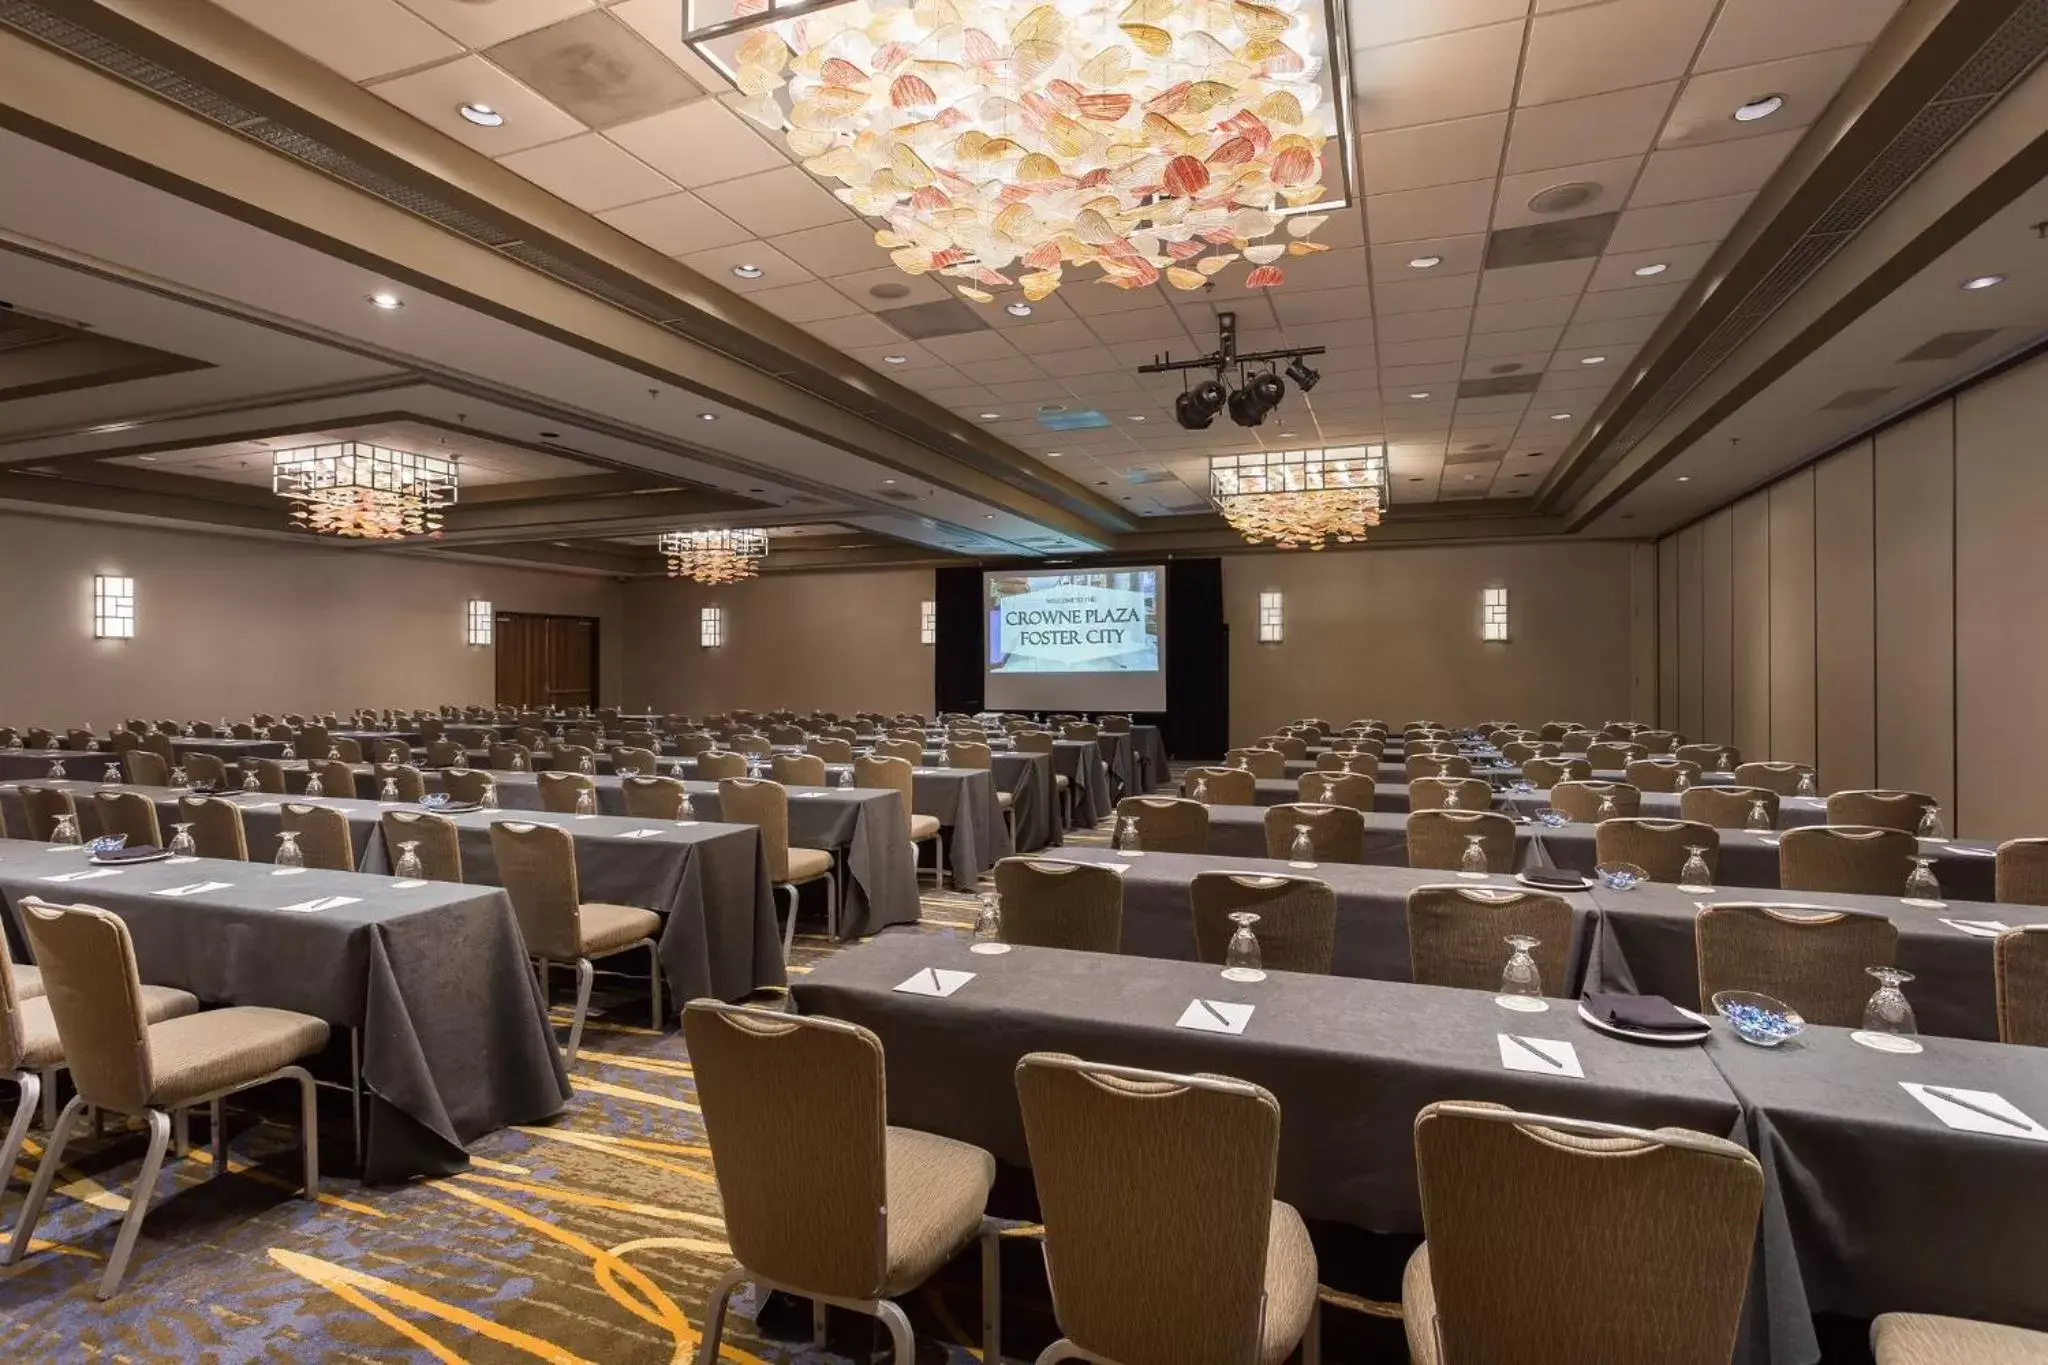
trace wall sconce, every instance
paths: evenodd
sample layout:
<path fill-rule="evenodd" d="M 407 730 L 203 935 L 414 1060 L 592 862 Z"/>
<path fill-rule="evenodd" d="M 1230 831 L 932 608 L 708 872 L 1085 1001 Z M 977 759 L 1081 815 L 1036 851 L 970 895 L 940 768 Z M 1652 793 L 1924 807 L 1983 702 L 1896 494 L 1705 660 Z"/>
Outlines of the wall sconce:
<path fill-rule="evenodd" d="M 724 621 L 722 608 L 718 606 L 706 606 L 700 609 L 700 647 L 707 649 L 721 647 L 724 642 Z"/>
<path fill-rule="evenodd" d="M 922 601 L 920 608 L 920 643 L 924 645 L 934 645 L 936 636 L 936 601 Z"/>
<path fill-rule="evenodd" d="M 1284 638 L 1284 616 L 1283 597 L 1280 592 L 1260 592 L 1258 614 L 1258 643 L 1282 643 Z"/>
<path fill-rule="evenodd" d="M 466 611 L 466 643 L 473 647 L 488 647 L 494 643 L 494 609 L 491 601 L 480 599 L 468 600 Z"/>
<path fill-rule="evenodd" d="M 1509 638 L 1508 607 L 1508 590 L 1504 588 L 1487 588 L 1482 590 L 1482 638 L 1487 641 L 1506 642 Z"/>
<path fill-rule="evenodd" d="M 93 631 L 95 639 L 128 639 L 134 637 L 136 625 L 135 583 L 133 577 L 96 575 L 93 581 Z"/>

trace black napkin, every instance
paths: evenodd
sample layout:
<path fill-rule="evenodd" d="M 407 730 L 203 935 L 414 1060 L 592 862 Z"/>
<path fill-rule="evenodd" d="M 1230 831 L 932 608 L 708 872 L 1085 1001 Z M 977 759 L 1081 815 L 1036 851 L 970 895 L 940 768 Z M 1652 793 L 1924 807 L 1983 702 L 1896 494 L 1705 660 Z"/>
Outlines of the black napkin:
<path fill-rule="evenodd" d="M 127 845 L 120 849 L 109 853 L 97 853 L 93 855 L 95 861 L 103 863 L 117 863 L 143 861 L 162 856 L 164 851 L 156 846 L 146 845 Z"/>
<path fill-rule="evenodd" d="M 451 814 L 475 812 L 483 808 L 479 802 L 451 802 L 440 806 L 427 808 L 433 813 L 442 814 Z"/>
<path fill-rule="evenodd" d="M 1587 1010 L 1596 1018 L 1619 1027 L 1648 1032 L 1671 1033 L 1697 1032 L 1701 1026 L 1698 1021 L 1688 1017 L 1662 996 L 1587 992 L 1583 998 Z"/>
<path fill-rule="evenodd" d="M 1539 869 L 1532 869 L 1523 872 L 1521 876 L 1526 882 L 1539 886 L 1566 889 L 1583 889 L 1586 885 L 1586 878 L 1580 873 L 1568 871 Z"/>

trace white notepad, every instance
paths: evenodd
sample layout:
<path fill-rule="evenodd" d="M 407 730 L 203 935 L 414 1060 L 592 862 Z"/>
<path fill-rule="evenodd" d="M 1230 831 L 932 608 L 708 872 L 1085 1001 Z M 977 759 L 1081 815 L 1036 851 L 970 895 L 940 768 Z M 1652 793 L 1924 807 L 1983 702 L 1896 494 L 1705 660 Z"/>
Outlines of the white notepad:
<path fill-rule="evenodd" d="M 2048 1127 L 2044 1127 L 1997 1093 L 1951 1086 L 1931 1086 L 1921 1083 L 1899 1082 L 1903 1088 L 1946 1125 L 1956 1130 L 2048 1142 Z"/>
<path fill-rule="evenodd" d="M 1583 1079 L 1584 1073 L 1573 1044 L 1561 1040 L 1534 1038 L 1502 1033 L 1497 1035 L 1502 1065 L 1509 1070 Z"/>
<path fill-rule="evenodd" d="M 282 911 L 300 913 L 315 913 L 338 908 L 351 904 L 359 903 L 360 898 L 343 896 L 328 896 L 280 907 Z"/>
<path fill-rule="evenodd" d="M 948 997 L 975 978 L 976 973 L 943 968 L 926 968 L 894 987 L 894 991 L 940 998 Z"/>
<path fill-rule="evenodd" d="M 405 890 L 416 889 L 428 885 L 427 881 L 419 879 L 405 879 L 396 881 L 392 885 L 392 889 Z"/>
<path fill-rule="evenodd" d="M 1983 937 L 1995 937 L 2009 930 L 2011 926 L 1996 920 L 1978 920 L 1943 918 L 1941 922 L 1963 933 Z"/>
<path fill-rule="evenodd" d="M 301 867 L 287 867 L 283 868 L 273 868 L 271 875 L 276 876 L 291 876 L 304 874 L 308 869 Z"/>
<path fill-rule="evenodd" d="M 1177 1027 L 1203 1031 L 1241 1035 L 1252 1017 L 1256 1007 L 1247 1004 L 1198 998 L 1190 1002 L 1177 1022 Z"/>
<path fill-rule="evenodd" d="M 664 831 L 656 828 L 644 828 L 625 832 L 619 837 L 637 839 L 641 839 L 658 836 Z"/>
<path fill-rule="evenodd" d="M 206 881 L 158 890 L 151 894 L 166 897 L 182 897 L 231 888 L 233 884 L 215 881 Z"/>
<path fill-rule="evenodd" d="M 41 879 L 46 882 L 61 883 L 76 882 L 118 875 L 120 869 L 94 868 L 46 876 Z"/>

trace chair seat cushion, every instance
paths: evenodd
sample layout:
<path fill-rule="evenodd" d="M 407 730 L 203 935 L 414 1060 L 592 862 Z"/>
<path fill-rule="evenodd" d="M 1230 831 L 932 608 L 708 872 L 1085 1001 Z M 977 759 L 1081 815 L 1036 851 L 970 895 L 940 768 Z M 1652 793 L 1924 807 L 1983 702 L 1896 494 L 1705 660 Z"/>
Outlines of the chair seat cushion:
<path fill-rule="evenodd" d="M 937 836 L 941 830 L 941 824 L 937 817 L 929 815 L 913 814 L 909 821 L 910 838 L 914 842 Z"/>
<path fill-rule="evenodd" d="M 1070 786 L 1068 776 L 1062 775 L 1055 775 L 1055 785 L 1057 790 L 1064 791 Z"/>
<path fill-rule="evenodd" d="M 328 1041 L 329 1026 L 322 1020 L 295 1012 L 253 1006 L 227 1008 L 185 1015 L 152 1025 L 147 1033 L 156 1084 L 149 1101 L 157 1107 L 172 1108 L 256 1079 L 320 1050 Z"/>
<path fill-rule="evenodd" d="M 640 941 L 659 937 L 662 917 L 648 909 L 599 902 L 580 904 L 579 909 L 580 944 L 584 957 L 594 957 L 613 952 Z"/>
<path fill-rule="evenodd" d="M 978 1147 L 917 1130 L 891 1126 L 886 1130 L 887 1276 L 885 1295 L 897 1296 L 919 1285 L 977 1235 L 996 1172 L 994 1157 Z"/>
<path fill-rule="evenodd" d="M 1301 1217 L 1291 1205 L 1274 1200 L 1269 1230 L 1265 1283 L 1267 1299 L 1260 1359 L 1263 1365 L 1278 1365 L 1294 1351 L 1308 1328 L 1318 1295 L 1319 1273 L 1313 1245 Z"/>
<path fill-rule="evenodd" d="M 47 998 L 39 995 L 21 1002 L 20 1015 L 24 1048 L 17 1065 L 24 1070 L 39 1070 L 64 1063 L 64 1053 Z M 200 1002 L 190 993 L 172 988 L 143 985 L 141 995 L 145 1020 L 151 1024 L 198 1012 Z"/>
<path fill-rule="evenodd" d="M 2040 1365 L 2048 1360 L 2048 1334 L 1995 1324 L 1942 1316 L 1891 1312 L 1878 1317 L 1872 1325 L 1871 1342 L 1877 1365 Z"/>
<path fill-rule="evenodd" d="M 40 973 L 35 967 L 22 965 L 11 965 L 10 969 L 14 991 L 18 1000 L 26 1000 L 38 997 L 45 993 Z"/>
<path fill-rule="evenodd" d="M 795 846 L 788 848 L 788 884 L 796 884 L 818 879 L 829 874 L 832 869 L 832 856 L 829 851 Z"/>
<path fill-rule="evenodd" d="M 999 808 L 1007 809 L 1012 807 L 1014 801 L 1013 794 L 1008 792 L 998 792 L 995 797 Z"/>
<path fill-rule="evenodd" d="M 1402 1314 L 1412 1365 L 1441 1365 L 1436 1328 L 1436 1305 L 1429 1265 L 1428 1247 L 1426 1242 L 1413 1252 L 1404 1270 L 1402 1289 Z"/>

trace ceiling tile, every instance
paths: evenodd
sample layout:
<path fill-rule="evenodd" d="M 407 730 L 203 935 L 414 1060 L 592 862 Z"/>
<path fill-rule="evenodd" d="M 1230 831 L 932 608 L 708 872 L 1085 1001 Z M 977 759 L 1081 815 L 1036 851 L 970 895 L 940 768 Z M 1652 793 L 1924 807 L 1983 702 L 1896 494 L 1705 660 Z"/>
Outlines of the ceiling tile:
<path fill-rule="evenodd" d="M 1482 116 L 1364 134 L 1356 138 L 1361 183 L 1377 194 L 1493 177 L 1498 171 L 1509 117 L 1504 112 Z M 1642 150 L 1646 149 L 1651 138 L 1645 137 Z"/>
<path fill-rule="evenodd" d="M 1285 275 L 1285 284 L 1260 291 L 1275 300 L 1290 294 L 1363 286 L 1368 283 L 1366 253 L 1363 247 L 1345 250 L 1334 250 L 1298 257 L 1284 257 L 1279 264 Z"/>
<path fill-rule="evenodd" d="M 428 125 L 489 156 L 498 156 L 586 132 L 584 126 L 481 57 L 472 55 L 368 86 L 374 93 Z M 504 124 L 489 129 L 469 122 L 457 112 L 464 102 L 489 104 L 505 116 Z"/>
<path fill-rule="evenodd" d="M 1070 287 L 1061 291 L 1066 302 L 1077 314 L 1085 316 L 1159 308 L 1167 305 L 1166 291 L 1161 288 L 1127 290 L 1090 282 L 1085 286 Z"/>
<path fill-rule="evenodd" d="M 1497 304 L 1564 296 L 1575 296 L 1582 291 L 1596 264 L 1591 258 L 1484 271 L 1481 277 L 1478 297 L 1480 304 Z"/>
<path fill-rule="evenodd" d="M 355 82 L 462 55 L 462 46 L 393 0 L 353 0 L 345 6 L 330 0 L 218 0 L 220 6 Z"/>
<path fill-rule="evenodd" d="M 1402 340 L 1418 340 L 1446 336 L 1462 336 L 1471 330 L 1472 311 L 1469 307 L 1394 315 L 1378 319 L 1375 326 L 1381 343 Z"/>
<path fill-rule="evenodd" d="M 1396 372 L 1406 367 L 1446 364 L 1455 366 L 1463 359 L 1465 340 L 1461 336 L 1435 339 L 1389 343 L 1380 347 L 1379 354 L 1383 372 Z"/>
<path fill-rule="evenodd" d="M 1097 344 L 1097 336 L 1084 324 L 1073 319 L 1008 328 L 1002 332 L 1021 354 L 1035 359 L 1047 353 L 1093 347 Z"/>
<path fill-rule="evenodd" d="M 1380 284 L 1374 292 L 1374 300 L 1380 315 L 1439 310 L 1469 306 L 1474 300 L 1478 277 L 1472 274 L 1437 278 L 1393 281 Z"/>
<path fill-rule="evenodd" d="M 1474 334 L 1467 349 L 1468 358 L 1494 360 L 1541 352 L 1547 353 L 1559 343 L 1565 329 L 1560 326 Z"/>
<path fill-rule="evenodd" d="M 1525 24 L 1512 21 L 1353 52 L 1351 62 L 1354 93 L 1353 114 L 1360 133 L 1506 111 L 1512 104 Z"/>
<path fill-rule="evenodd" d="M 844 350 L 854 347 L 876 346 L 885 348 L 899 344 L 906 339 L 895 329 L 871 314 L 860 313 L 849 316 L 817 320 L 804 325 L 806 330 L 828 344 Z"/>
<path fill-rule="evenodd" d="M 407 7 L 471 48 L 480 49 L 594 8 L 597 0 L 497 0 L 478 3 L 474 0 L 403 0 Z"/>
<path fill-rule="evenodd" d="M 1545 104 L 1680 77 L 1687 71 L 1718 0 L 1612 0 L 1606 4 L 1540 15 L 1530 25 L 1528 53 L 1523 66 L 1519 97 L 1522 104 Z"/>
<path fill-rule="evenodd" d="M 1611 376 L 1634 355 L 1635 347 L 1623 345 L 1560 348 L 1552 357 L 1549 368 L 1569 372 L 1592 372 Z"/>
<path fill-rule="evenodd" d="M 791 165 L 787 157 L 760 135 L 745 120 L 716 101 L 707 98 L 647 118 L 624 123 L 606 131 L 608 137 L 678 183 L 691 188 Z"/>
<path fill-rule="evenodd" d="M 720 286 L 738 293 L 754 293 L 808 280 L 811 276 L 794 262 L 762 241 L 746 241 L 685 254 L 680 258 L 684 264 L 704 275 Z M 764 272 L 759 278 L 747 279 L 732 274 L 733 267 L 741 264 L 756 266 Z"/>
<path fill-rule="evenodd" d="M 1552 221 L 1564 216 L 1584 217 L 1621 210 L 1644 162 L 1640 156 L 1566 166 L 1502 177 L 1491 223 L 1495 230 Z M 1569 184 L 1585 184 L 1599 187 L 1592 197 L 1562 212 L 1541 212 L 1529 207 L 1529 201 L 1546 190 Z"/>
<path fill-rule="evenodd" d="M 1565 330 L 1559 344 L 1571 348 L 1635 347 L 1649 339 L 1663 320 L 1658 316 L 1639 317 L 1576 322 Z"/>
<path fill-rule="evenodd" d="M 1630 203 L 1631 208 L 1718 197 L 1758 190 L 1766 183 L 1779 164 L 1803 136 L 1803 130 L 1790 129 L 1775 134 L 1699 146 L 1654 151 L 1647 162 Z"/>
<path fill-rule="evenodd" d="M 752 294 L 750 300 L 789 322 L 805 323 L 861 313 L 860 307 L 824 281 L 809 281 L 758 291 Z"/>
<path fill-rule="evenodd" d="M 1368 226 L 1372 242 L 1394 242 L 1484 233 L 1489 225 L 1496 182 L 1490 178 L 1408 191 L 1370 195 L 1367 200 Z"/>
<path fill-rule="evenodd" d="M 1112 354 L 1109 368 L 1085 374 L 1066 377 L 1065 383 L 1069 391 L 1078 395 L 1109 396 L 1136 392 L 1140 387 L 1135 376 L 1124 370 L 1121 361 Z"/>
<path fill-rule="evenodd" d="M 698 193 L 712 206 L 765 238 L 831 223 L 848 223 L 851 211 L 799 167 L 791 165 L 781 169 L 703 187 Z"/>
<path fill-rule="evenodd" d="M 1032 355 L 1032 359 L 1046 374 L 1065 379 L 1088 375 L 1117 367 L 1115 358 L 1106 347 L 1090 346 L 1084 349 L 1068 350 Z"/>
<path fill-rule="evenodd" d="M 643 117 L 699 98 L 706 92 L 631 28 L 604 11 L 592 11 L 492 46 L 484 55 L 588 126 L 600 128 Z"/>
<path fill-rule="evenodd" d="M 663 197 L 629 205 L 599 214 L 602 220 L 664 254 L 677 256 L 748 240 L 752 235 L 688 193 L 678 192 Z"/>
<path fill-rule="evenodd" d="M 1192 338 L 1181 316 L 1172 309 L 1160 307 L 1087 317 L 1084 321 L 1094 336 L 1106 344 L 1134 341 L 1187 342 Z"/>
<path fill-rule="evenodd" d="M 1573 323 L 1648 316 L 1660 317 L 1671 309 L 1687 287 L 1683 283 L 1601 291 L 1584 295 L 1571 319 Z"/>
<path fill-rule="evenodd" d="M 820 277 L 836 276 L 873 268 L 886 262 L 886 256 L 874 241 L 874 230 L 864 221 L 848 220 L 775 237 L 772 245 Z"/>
<path fill-rule="evenodd" d="M 1705 72 L 1838 47 L 1867 44 L 1877 37 L 1899 6 L 1899 0 L 1805 0 L 1789 5 L 1780 0 L 1726 0 L 1695 66 Z"/>
<path fill-rule="evenodd" d="M 939 348 L 949 363 L 959 366 L 966 363 L 1017 359 L 1020 354 L 1005 335 L 992 330 L 985 329 L 950 335 L 931 343 Z"/>
<path fill-rule="evenodd" d="M 1681 284 L 1695 277 L 1703 268 L 1716 249 L 1715 244 L 1696 244 L 1688 246 L 1633 253 L 1614 253 L 1602 259 L 1587 286 L 1590 291 Z M 1663 264 L 1668 268 L 1652 277 L 1636 276 L 1634 270 L 1649 264 Z"/>
<path fill-rule="evenodd" d="M 933 276 L 912 276 L 887 265 L 873 269 L 832 277 L 830 283 L 850 299 L 872 312 L 921 304 L 954 301 L 954 295 Z"/>
<path fill-rule="evenodd" d="M 1486 238 L 1478 233 L 1462 236 L 1378 244 L 1371 249 L 1372 272 L 1376 280 L 1390 282 L 1406 279 L 1430 278 L 1477 272 L 1481 267 Z M 1439 257 L 1439 264 L 1423 267 L 1410 266 L 1410 261 Z"/>
<path fill-rule="evenodd" d="M 674 184 L 605 138 L 591 133 L 502 156 L 499 163 L 549 192 L 585 211 L 599 212 L 673 193 Z"/>
<path fill-rule="evenodd" d="M 1374 290 L 1359 286 L 1349 288 L 1322 290 L 1284 297 L 1278 301 L 1283 321 L 1288 324 L 1337 321 L 1370 317 L 1374 302 Z M 1205 339 L 1205 334 L 1197 333 L 1197 339 Z M 1380 286 L 1383 297 L 1387 286 Z"/>
<path fill-rule="evenodd" d="M 1716 243 L 1726 238 L 1754 199 L 1754 193 L 1652 207 L 1632 208 L 1622 214 L 1607 246 L 1610 252 L 1634 251 L 1699 243 Z"/>
<path fill-rule="evenodd" d="M 682 40 L 685 24 L 683 0 L 617 0 L 610 11 L 630 26 L 665 55 L 702 88 L 724 94 L 731 87 L 723 76 L 689 49 Z"/>
<path fill-rule="evenodd" d="M 1529 8 L 1528 0 L 1370 0 L 1347 5 L 1346 25 L 1348 40 L 1354 49 L 1378 46 L 1525 18 Z"/>
<path fill-rule="evenodd" d="M 1679 84 L 1672 80 L 1555 103 L 1518 107 L 1503 169 L 1512 174 L 1647 154 L 1664 125 Z"/>
<path fill-rule="evenodd" d="M 1572 319 L 1575 299 L 1560 296 L 1507 303 L 1485 304 L 1475 310 L 1473 324 L 1475 334 L 1533 329 L 1540 327 L 1564 325 Z"/>
<path fill-rule="evenodd" d="M 1687 81 L 1659 143 L 1663 147 L 1690 145 L 1758 136 L 1813 123 L 1863 57 L 1862 48 L 1842 48 L 1773 62 L 1698 75 Z M 1781 96 L 1786 103 L 1777 112 L 1757 121 L 1741 122 L 1733 118 L 1735 108 L 1770 93 Z"/>

